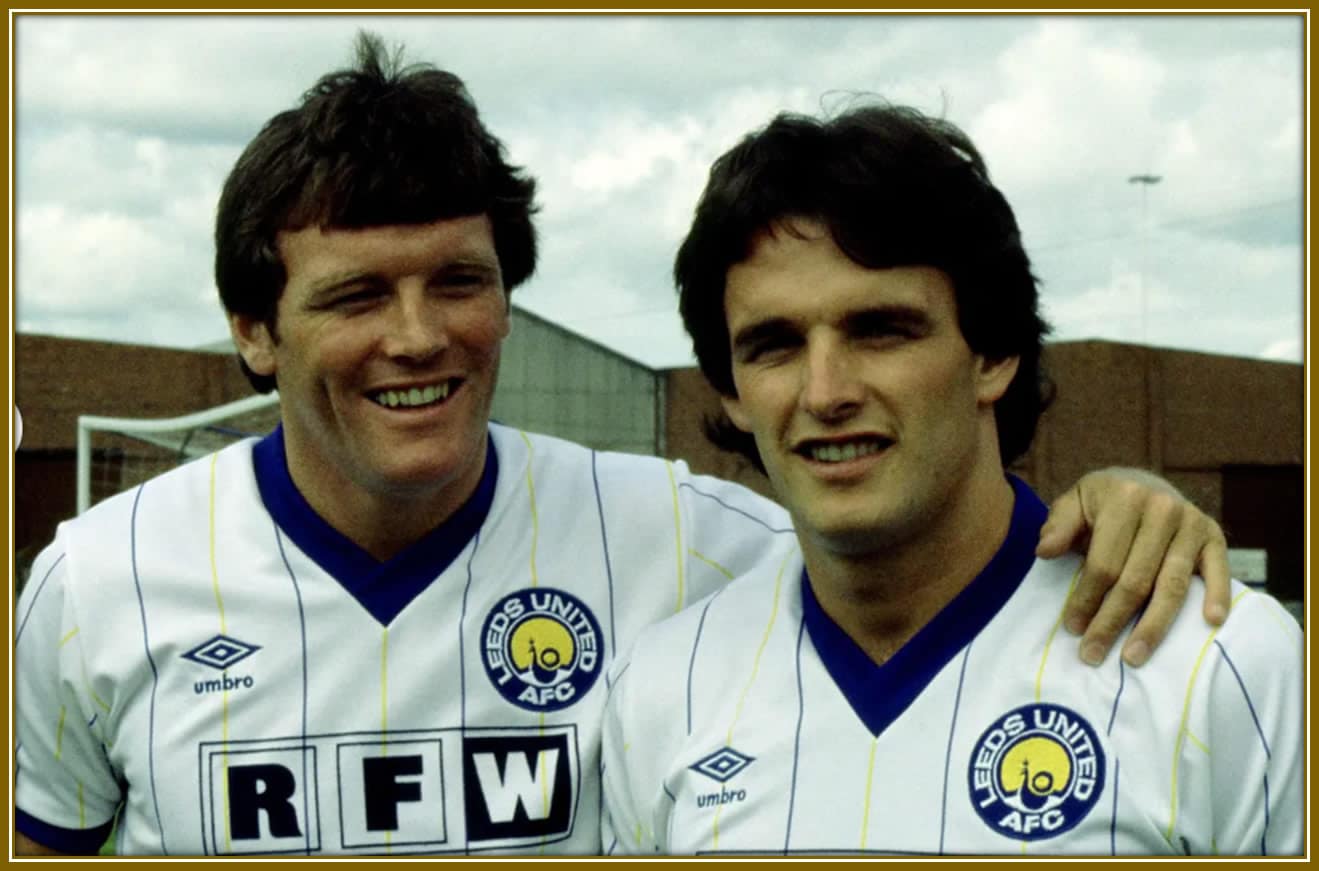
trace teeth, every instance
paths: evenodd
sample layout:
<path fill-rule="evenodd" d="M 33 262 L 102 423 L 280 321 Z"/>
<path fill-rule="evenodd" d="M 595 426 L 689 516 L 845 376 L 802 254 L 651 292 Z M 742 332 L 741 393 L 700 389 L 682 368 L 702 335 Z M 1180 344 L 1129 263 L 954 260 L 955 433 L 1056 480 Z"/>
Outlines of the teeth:
<path fill-rule="evenodd" d="M 392 408 L 400 406 L 407 407 L 415 407 L 427 405 L 446 399 L 450 391 L 449 381 L 444 383 L 420 388 L 415 387 L 399 391 L 391 390 L 378 392 L 371 398 L 378 404 Z"/>
<path fill-rule="evenodd" d="M 842 445 L 832 444 L 811 446 L 810 451 L 811 458 L 819 462 L 835 463 L 849 461 L 881 451 L 881 445 L 876 442 L 867 442 L 857 443 L 853 442 Z"/>

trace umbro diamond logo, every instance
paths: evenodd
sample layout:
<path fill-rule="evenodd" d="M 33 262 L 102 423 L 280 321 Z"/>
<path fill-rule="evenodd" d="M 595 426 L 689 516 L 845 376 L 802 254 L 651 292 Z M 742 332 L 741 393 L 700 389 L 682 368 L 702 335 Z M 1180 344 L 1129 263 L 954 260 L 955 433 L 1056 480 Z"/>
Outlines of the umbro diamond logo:
<path fill-rule="evenodd" d="M 688 767 L 722 784 L 746 768 L 755 759 L 738 752 L 728 746 L 712 753 Z"/>
<path fill-rule="evenodd" d="M 182 654 L 182 658 L 220 670 L 226 669 L 245 659 L 260 649 L 260 646 L 249 644 L 222 634 L 218 634 L 200 645 Z"/>

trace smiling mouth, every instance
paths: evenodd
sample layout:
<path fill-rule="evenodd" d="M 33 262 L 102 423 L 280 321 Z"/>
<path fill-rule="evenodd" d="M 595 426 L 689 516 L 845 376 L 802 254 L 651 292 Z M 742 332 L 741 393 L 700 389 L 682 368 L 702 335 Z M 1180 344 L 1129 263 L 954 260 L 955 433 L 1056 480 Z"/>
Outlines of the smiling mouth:
<path fill-rule="evenodd" d="M 879 438 L 864 438 L 845 442 L 807 442 L 797 447 L 796 452 L 813 461 L 824 463 L 842 463 L 879 453 L 892 444 L 891 440 Z"/>
<path fill-rule="evenodd" d="M 440 403 L 447 399 L 459 382 L 455 379 L 437 384 L 396 390 L 383 390 L 369 394 L 369 398 L 378 405 L 389 408 L 420 408 Z"/>

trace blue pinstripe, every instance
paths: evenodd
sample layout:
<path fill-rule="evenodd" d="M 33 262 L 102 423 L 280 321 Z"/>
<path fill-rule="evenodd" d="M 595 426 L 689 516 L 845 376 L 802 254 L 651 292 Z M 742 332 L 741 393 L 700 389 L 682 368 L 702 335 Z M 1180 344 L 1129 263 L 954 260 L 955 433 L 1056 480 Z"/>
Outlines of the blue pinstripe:
<path fill-rule="evenodd" d="M 461 601 L 459 624 L 459 666 L 460 688 L 460 721 L 461 733 L 465 733 L 466 725 L 465 641 L 464 636 L 468 597 L 473 581 L 473 565 L 475 556 L 480 544 L 481 532 L 479 528 L 474 535 L 466 567 L 466 580 Z M 464 851 L 466 855 L 471 855 L 470 840 L 464 825 Z"/>
<path fill-rule="evenodd" d="M 706 603 L 702 610 L 692 648 L 687 679 L 687 703 L 686 707 L 687 723 L 686 735 L 690 736 L 692 727 L 692 689 L 696 654 L 700 641 L 706 616 L 713 602 L 726 587 L 722 587 Z"/>
<path fill-rule="evenodd" d="M 1267 758 L 1271 760 L 1271 751 L 1251 697 L 1237 668 L 1219 639 L 1215 638 L 1214 643 L 1230 669 L 1237 682 L 1246 703 Z M 1267 833 L 1270 820 L 1270 807 L 1267 768 L 1263 778 L 1264 800 L 1264 831 L 1261 837 L 1261 853 L 1267 856 Z"/>
<path fill-rule="evenodd" d="M 130 547 L 131 563 L 142 626 L 144 651 L 152 673 L 152 684 L 148 714 L 148 768 L 152 794 L 153 807 L 157 821 L 157 831 L 160 837 L 161 855 L 169 855 L 164 843 L 163 821 L 160 813 L 156 785 L 154 765 L 154 722 L 156 707 L 156 699 L 159 677 L 157 667 L 151 654 L 151 650 L 143 596 L 137 562 L 137 518 L 140 501 L 146 485 L 139 485 L 135 494 L 130 522 Z"/>
<path fill-rule="evenodd" d="M 14 643 L 16 647 L 38 598 L 43 590 L 46 583 L 56 568 L 65 559 L 65 554 L 62 552 L 48 570 L 34 593 L 16 634 Z"/>
<path fill-rule="evenodd" d="M 1116 855 L 1116 827 L 1118 800 L 1118 781 L 1120 769 L 1120 761 L 1114 753 L 1114 767 L 1113 800 L 1110 823 L 1110 855 Z M 1119 686 L 1115 695 L 1109 722 L 1106 732 L 1106 736 L 1110 736 L 1125 685 L 1125 666 L 1120 656 L 1117 661 L 1119 672 Z"/>
<path fill-rule="evenodd" d="M 1231 670 L 1241 690 L 1244 699 L 1247 705 L 1267 757 L 1271 759 L 1271 751 L 1257 714 L 1256 709 L 1238 670 L 1220 641 L 1216 637 L 1214 644 L 1219 650 L 1224 660 Z"/>
<path fill-rule="evenodd" d="M 1125 684 L 1125 667 L 1123 662 L 1119 656 L 1118 660 L 1119 672 L 1119 687 L 1115 696 L 1108 726 L 1106 731 L 1106 735 L 1110 735 L 1114 724 L 1117 711 Z"/>
<path fill-rule="evenodd" d="M 666 834 L 667 843 L 673 843 L 673 830 L 676 817 L 675 811 L 678 798 L 665 786 L 661 787 L 673 806 L 668 815 L 668 824 Z M 653 844 L 654 852 L 659 852 L 658 844 Z"/>
<path fill-rule="evenodd" d="M 598 452 L 591 450 L 591 464 L 592 480 L 596 501 L 608 590 L 610 649 L 615 656 L 617 653 L 614 587 L 608 539 L 599 483 L 597 466 Z M 603 787 L 597 794 L 599 816 L 603 817 Z M 606 702 L 612 692 L 607 669 L 605 674 L 606 694 Z M 600 762 L 600 782 L 603 783 L 604 761 L 601 755 Z M 617 837 L 609 849 L 610 854 L 617 842 Z"/>
<path fill-rule="evenodd" d="M 743 510 L 727 503 L 715 495 L 700 490 L 689 482 L 680 482 L 679 489 L 686 488 L 698 495 L 712 500 L 728 510 L 744 516 L 766 529 L 777 534 L 792 533 L 794 529 L 772 527 L 762 519 Z"/>
<path fill-rule="evenodd" d="M 1120 760 L 1114 757 L 1114 776 L 1112 789 L 1113 793 L 1113 799 L 1110 824 L 1110 854 L 1115 856 L 1117 854 L 1116 847 L 1116 827 L 1118 800 L 1118 793 L 1120 774 Z"/>
<path fill-rule="evenodd" d="M 308 665 L 306 619 L 299 584 L 286 555 L 278 525 L 272 519 L 272 525 L 278 550 L 293 587 L 298 609 L 302 665 L 301 737 L 305 745 L 307 733 L 308 712 Z M 304 820 L 310 820 L 310 790 L 303 790 Z M 302 765 L 302 783 L 309 783 L 307 768 L 307 755 L 305 750 L 300 754 Z M 305 853 L 310 856 L 310 824 L 305 824 Z"/>
<path fill-rule="evenodd" d="M 792 819 L 795 808 L 795 799 L 802 727 L 804 719 L 804 692 L 802 680 L 801 655 L 806 632 L 804 616 L 799 628 L 796 656 L 796 673 L 798 700 L 798 710 L 789 798 L 789 802 L 784 841 L 784 856 L 788 853 L 791 836 Z"/>
<path fill-rule="evenodd" d="M 955 734 L 957 718 L 960 708 L 960 702 L 966 669 L 969 661 L 969 655 L 974 642 L 968 644 L 963 655 L 963 660 L 959 675 L 958 685 L 954 700 L 952 718 L 950 723 L 948 743 L 946 751 L 943 784 L 943 798 L 941 804 L 941 816 L 938 854 L 943 856 L 946 825 L 949 775 L 950 769 L 953 740 Z"/>

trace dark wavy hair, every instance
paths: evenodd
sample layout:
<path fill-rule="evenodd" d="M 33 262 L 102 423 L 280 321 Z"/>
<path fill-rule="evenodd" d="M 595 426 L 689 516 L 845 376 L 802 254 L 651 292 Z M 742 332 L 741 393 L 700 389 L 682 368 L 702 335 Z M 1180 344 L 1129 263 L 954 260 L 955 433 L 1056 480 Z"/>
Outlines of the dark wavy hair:
<path fill-rule="evenodd" d="M 272 117 L 243 152 L 227 178 L 218 204 L 215 234 L 215 279 L 226 312 L 258 318 L 275 334 L 277 305 L 287 277 L 276 243 L 277 234 L 313 226 L 349 228 L 422 223 L 481 214 L 489 216 L 506 292 L 524 282 L 534 271 L 538 246 L 533 225 L 535 181 L 521 169 L 506 162 L 504 145 L 484 126 L 462 80 L 429 64 L 402 65 L 401 48 L 390 55 L 377 35 L 361 32 L 356 41 L 357 66 L 328 73 L 304 94 L 298 106 Z M 239 358 L 246 376 L 260 393 L 275 389 L 275 378 L 254 374 Z"/>
<path fill-rule="evenodd" d="M 1048 326 L 1039 313 L 1037 285 L 1011 207 L 990 180 L 985 163 L 970 139 L 955 125 L 904 106 L 879 104 L 857 107 L 826 120 L 785 112 L 745 138 L 714 162 L 691 227 L 676 256 L 674 270 L 683 321 L 702 372 L 720 394 L 735 397 L 724 297 L 728 269 L 749 257 L 754 236 L 787 219 L 811 219 L 827 227 L 839 248 L 858 265 L 872 269 L 917 265 L 937 267 L 949 276 L 955 291 L 959 327 L 972 350 L 990 360 L 1020 357 L 1017 374 L 995 409 L 1001 456 L 1005 467 L 1027 450 L 1053 389 L 1039 359 Z M 706 432 L 719 447 L 740 453 L 764 471 L 754 440 L 722 416 L 707 420 Z"/>

